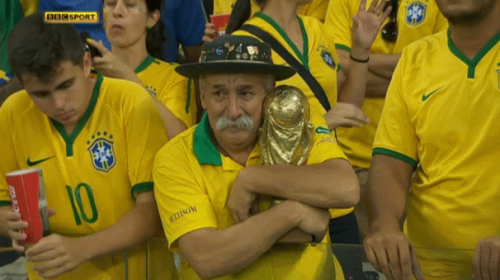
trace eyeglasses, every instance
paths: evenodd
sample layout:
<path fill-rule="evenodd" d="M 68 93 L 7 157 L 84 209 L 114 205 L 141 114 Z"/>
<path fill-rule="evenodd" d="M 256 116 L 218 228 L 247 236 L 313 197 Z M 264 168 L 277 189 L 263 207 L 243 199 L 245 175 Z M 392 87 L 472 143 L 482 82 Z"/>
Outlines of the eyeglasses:
<path fill-rule="evenodd" d="M 391 21 L 386 24 L 382 27 L 381 34 L 382 39 L 387 42 L 395 43 L 397 39 L 398 35 L 397 19 L 398 5 L 398 0 L 388 0 L 385 5 L 384 10 L 385 11 L 390 5 L 392 8 L 391 12 L 389 16 L 390 16 Z"/>

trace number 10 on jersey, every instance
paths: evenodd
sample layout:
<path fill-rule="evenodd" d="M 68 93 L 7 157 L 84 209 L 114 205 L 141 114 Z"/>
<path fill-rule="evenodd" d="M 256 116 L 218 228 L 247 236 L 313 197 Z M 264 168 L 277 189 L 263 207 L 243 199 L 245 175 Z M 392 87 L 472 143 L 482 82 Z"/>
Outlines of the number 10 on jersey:
<path fill-rule="evenodd" d="M 86 222 L 90 224 L 96 222 L 98 218 L 98 213 L 94 198 L 92 189 L 88 184 L 84 183 L 79 183 L 74 190 L 71 186 L 66 186 L 74 215 L 75 221 L 77 225 L 82 225 L 82 218 Z M 88 201 L 90 205 L 91 212 L 91 216 L 89 217 L 88 213 L 85 212 L 85 210 L 82 199 L 82 188 L 83 188 L 88 198 Z"/>

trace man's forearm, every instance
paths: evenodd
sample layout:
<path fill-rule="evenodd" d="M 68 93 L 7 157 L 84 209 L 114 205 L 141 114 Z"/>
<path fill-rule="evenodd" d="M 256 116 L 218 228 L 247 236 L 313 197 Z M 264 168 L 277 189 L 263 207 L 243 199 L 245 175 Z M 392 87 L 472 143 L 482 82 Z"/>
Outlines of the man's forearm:
<path fill-rule="evenodd" d="M 368 64 L 368 70 L 386 79 L 391 79 L 395 68 L 402 54 L 386 54 L 370 53 L 370 60 Z"/>
<path fill-rule="evenodd" d="M 399 229 L 399 223 L 405 212 L 406 205 L 413 168 L 408 164 L 397 159 L 385 155 L 375 154 L 372 161 L 369 178 L 370 184 L 369 189 L 370 221 L 371 229 L 379 230 L 383 228 Z"/>
<path fill-rule="evenodd" d="M 391 80 L 378 75 L 371 71 L 368 71 L 367 86 L 365 97 L 375 98 L 385 98 L 389 85 Z"/>
<path fill-rule="evenodd" d="M 366 88 L 366 81 L 367 77 L 368 67 L 367 63 L 361 63 L 350 59 L 349 56 L 349 67 L 345 68 L 346 78 L 340 89 L 339 87 L 338 101 L 341 102 L 353 104 L 360 108 L 362 107 L 365 96 Z M 351 50 L 353 57 L 362 60 L 368 58 L 369 54 L 368 50 L 363 50 L 358 48 L 354 48 Z"/>
<path fill-rule="evenodd" d="M 148 204 L 138 204 L 132 209 L 115 224 L 103 230 L 93 234 L 81 237 L 86 244 L 90 244 L 87 251 L 87 255 L 86 259 L 91 259 L 121 251 L 134 246 L 152 237 L 161 230 L 161 223 L 156 204 L 153 199 L 153 202 Z"/>
<path fill-rule="evenodd" d="M 297 227 L 300 222 L 300 218 L 293 210 L 293 202 L 286 201 L 264 212 L 251 217 L 243 222 L 225 229 L 203 229 L 190 233 L 180 238 L 179 243 L 180 249 L 187 257 L 191 265 L 201 278 L 208 279 L 236 273 L 247 267 L 253 263 L 283 236 L 288 232 Z"/>
<path fill-rule="evenodd" d="M 320 208 L 348 208 L 354 206 L 359 199 L 359 187 L 357 179 L 349 162 L 341 159 L 332 159 L 320 164 L 301 166 L 282 165 L 260 166 L 250 166 L 239 172 L 249 172 L 243 175 L 250 181 L 248 185 L 252 193 L 263 194 L 286 199 L 296 200 L 306 204 Z"/>

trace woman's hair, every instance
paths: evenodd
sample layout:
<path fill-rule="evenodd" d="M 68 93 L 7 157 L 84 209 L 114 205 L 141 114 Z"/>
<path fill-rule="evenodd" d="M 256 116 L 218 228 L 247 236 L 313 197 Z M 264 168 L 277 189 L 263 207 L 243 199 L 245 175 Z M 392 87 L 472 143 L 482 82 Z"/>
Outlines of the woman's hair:
<path fill-rule="evenodd" d="M 226 29 L 226 34 L 231 34 L 237 30 L 240 29 L 243 24 L 250 18 L 251 14 L 251 0 L 237 0 L 233 8 L 229 22 Z M 263 8 L 266 0 L 253 0 L 262 8 Z"/>
<path fill-rule="evenodd" d="M 163 43 L 165 40 L 164 32 L 165 26 L 160 16 L 157 22 L 154 26 L 147 30 L 146 45 L 147 52 L 154 57 L 159 59 L 163 59 Z M 163 11 L 162 6 L 162 0 L 145 0 L 146 5 L 148 14 L 156 10 Z"/>

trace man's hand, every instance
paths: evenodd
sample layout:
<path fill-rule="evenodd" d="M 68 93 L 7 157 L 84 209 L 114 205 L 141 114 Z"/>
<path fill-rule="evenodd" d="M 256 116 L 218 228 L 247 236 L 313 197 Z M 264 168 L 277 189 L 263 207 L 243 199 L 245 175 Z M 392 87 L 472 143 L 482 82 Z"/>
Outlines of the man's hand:
<path fill-rule="evenodd" d="M 377 270 L 385 274 L 386 278 L 389 280 L 412 280 L 412 273 L 417 280 L 423 280 L 423 274 L 418 263 L 415 251 L 407 236 L 399 230 L 388 230 L 371 233 L 364 239 L 364 248 L 369 261 Z"/>
<path fill-rule="evenodd" d="M 79 238 L 69 238 L 56 234 L 52 234 L 43 238 L 37 243 L 26 251 L 26 255 L 27 261 L 35 263 L 40 262 L 45 262 L 42 264 L 36 264 L 33 268 L 42 278 L 54 278 L 70 271 L 74 269 L 87 260 L 85 253 L 87 244 L 82 243 Z"/>
<path fill-rule="evenodd" d="M 474 278 L 476 280 L 494 280 L 499 279 L 500 275 L 499 271 L 500 267 L 500 239 L 499 235 L 494 237 L 489 237 L 481 239 L 477 244 L 473 261 L 472 266 L 473 266 Z"/>
<path fill-rule="evenodd" d="M 218 33 L 216 29 L 215 30 L 215 25 L 211 23 L 206 23 L 205 35 L 203 37 L 203 42 L 211 42 L 214 40 L 214 36 Z"/>
<path fill-rule="evenodd" d="M 361 109 L 354 105 L 349 103 L 345 103 L 339 102 L 329 111 L 324 115 L 329 128 L 331 131 L 338 127 L 356 127 L 361 128 L 364 123 L 369 123 L 370 121 L 368 117 L 363 113 Z"/>
<path fill-rule="evenodd" d="M 238 223 L 243 222 L 251 216 L 251 213 L 250 213 L 256 199 L 256 194 L 249 191 L 249 183 L 247 179 L 250 175 L 248 174 L 251 173 L 250 169 L 248 167 L 240 171 L 235 181 L 230 194 L 228 201 L 228 207 L 232 210 L 233 216 L 237 224 Z"/>
<path fill-rule="evenodd" d="M 24 246 L 20 245 L 28 236 L 20 231 L 29 227 L 28 222 L 21 220 L 21 215 L 17 212 L 9 208 L 4 215 L 4 216 L 7 221 L 6 223 L 8 228 L 7 231 L 10 238 L 12 239 L 12 243 L 15 250 L 22 252 L 25 250 Z M 55 209 L 48 209 L 48 213 L 49 217 L 55 214 Z"/>
<path fill-rule="evenodd" d="M 307 205 L 300 202 L 294 202 L 297 204 L 294 208 L 301 217 L 301 221 L 298 227 L 302 231 L 314 236 L 317 243 L 321 242 L 326 235 L 331 217 L 331 215 L 328 209 L 323 209 Z"/>
<path fill-rule="evenodd" d="M 386 1 L 382 0 L 378 1 L 378 0 L 373 1 L 367 11 L 366 8 L 366 0 L 361 0 L 359 10 L 357 15 L 353 16 L 352 37 L 353 49 L 355 46 L 367 51 L 369 50 L 373 42 L 377 36 L 381 27 L 385 20 L 391 12 L 391 7 L 387 8 L 384 12 L 383 10 Z M 364 59 L 364 57 L 357 57 L 360 59 Z"/>

